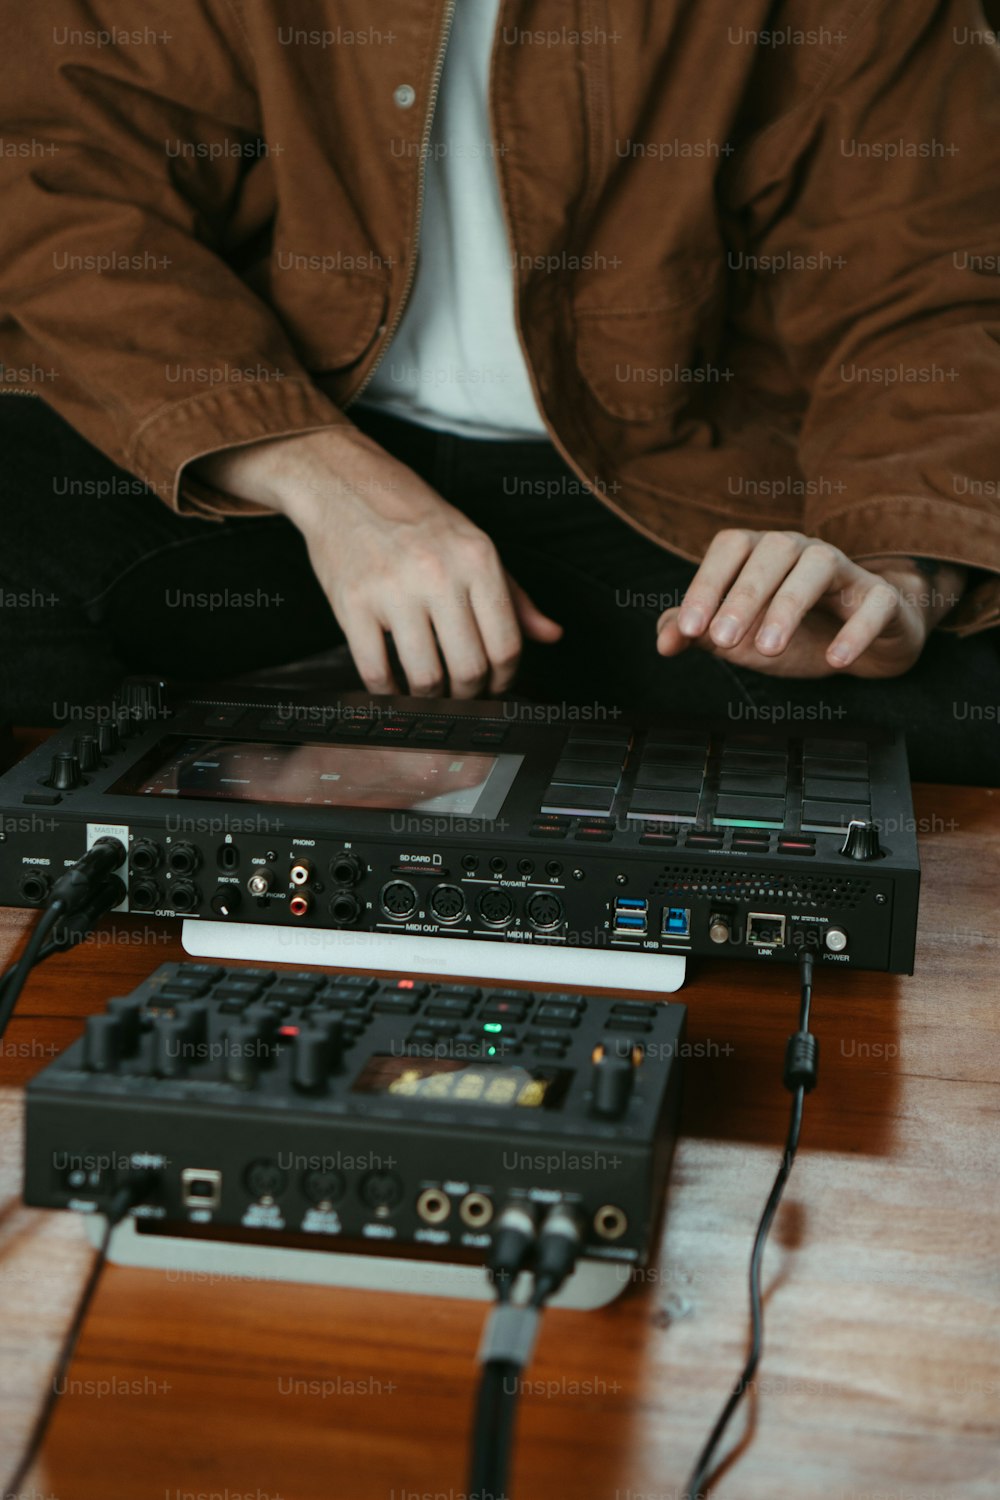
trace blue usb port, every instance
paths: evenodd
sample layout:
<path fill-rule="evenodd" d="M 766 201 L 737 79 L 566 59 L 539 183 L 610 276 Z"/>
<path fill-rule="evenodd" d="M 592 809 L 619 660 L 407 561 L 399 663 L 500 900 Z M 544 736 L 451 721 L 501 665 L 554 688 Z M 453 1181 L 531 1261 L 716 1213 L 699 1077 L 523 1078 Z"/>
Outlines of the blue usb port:
<path fill-rule="evenodd" d="M 648 908 L 648 903 L 645 899 L 621 897 L 617 897 L 615 905 L 617 911 L 632 912 L 645 914 Z"/>
<path fill-rule="evenodd" d="M 678 939 L 687 939 L 690 935 L 690 909 L 682 908 L 665 908 L 663 913 L 662 926 L 662 934 L 665 938 Z"/>
<path fill-rule="evenodd" d="M 615 926 L 615 931 L 627 931 L 644 932 L 646 928 L 645 916 L 616 915 Z"/>

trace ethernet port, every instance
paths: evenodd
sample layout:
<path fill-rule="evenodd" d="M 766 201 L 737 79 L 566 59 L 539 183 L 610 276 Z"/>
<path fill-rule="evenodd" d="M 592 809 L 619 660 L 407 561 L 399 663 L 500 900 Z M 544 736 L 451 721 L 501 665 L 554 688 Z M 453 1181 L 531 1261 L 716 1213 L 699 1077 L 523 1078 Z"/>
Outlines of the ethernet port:
<path fill-rule="evenodd" d="M 749 913 L 747 920 L 747 938 L 749 943 L 758 946 L 776 947 L 783 946 L 785 939 L 786 919 L 785 915 L 770 913 Z"/>

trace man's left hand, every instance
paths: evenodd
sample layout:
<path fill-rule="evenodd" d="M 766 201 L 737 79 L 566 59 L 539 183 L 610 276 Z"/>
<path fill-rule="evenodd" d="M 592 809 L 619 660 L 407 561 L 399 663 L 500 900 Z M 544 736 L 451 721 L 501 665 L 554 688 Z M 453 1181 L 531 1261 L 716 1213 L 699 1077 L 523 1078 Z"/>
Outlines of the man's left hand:
<path fill-rule="evenodd" d="M 737 665 L 771 675 L 816 678 L 839 672 L 866 678 L 884 678 L 902 674 L 915 664 L 931 630 L 959 601 L 965 582 L 965 569 L 943 562 L 929 579 L 910 557 L 869 558 L 864 568 L 831 544 L 793 532 L 728 529 L 716 534 L 680 606 L 664 611 L 657 623 L 657 651 L 668 657 L 695 645 Z"/>

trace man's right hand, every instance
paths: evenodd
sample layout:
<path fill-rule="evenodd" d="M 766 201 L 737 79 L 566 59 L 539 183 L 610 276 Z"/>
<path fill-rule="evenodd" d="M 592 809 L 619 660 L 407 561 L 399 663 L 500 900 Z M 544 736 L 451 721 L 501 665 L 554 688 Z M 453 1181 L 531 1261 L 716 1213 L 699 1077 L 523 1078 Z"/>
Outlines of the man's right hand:
<path fill-rule="evenodd" d="M 560 639 L 562 628 L 542 613 L 505 571 L 491 539 L 408 468 L 354 427 L 338 427 L 267 441 L 210 455 L 193 465 L 194 476 L 231 495 L 262 504 L 286 515 L 304 536 L 315 573 L 346 636 L 357 669 L 370 693 L 397 692 L 385 637 L 391 635 L 411 695 L 468 697 L 505 692 L 515 675 L 524 636 L 546 644 Z"/>

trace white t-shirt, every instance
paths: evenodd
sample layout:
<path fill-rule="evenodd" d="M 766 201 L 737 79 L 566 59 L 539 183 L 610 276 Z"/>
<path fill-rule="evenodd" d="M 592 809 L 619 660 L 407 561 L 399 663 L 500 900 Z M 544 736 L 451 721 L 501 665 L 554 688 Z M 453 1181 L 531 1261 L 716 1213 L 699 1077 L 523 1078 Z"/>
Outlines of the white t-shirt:
<path fill-rule="evenodd" d="M 425 168 L 425 191 L 416 276 L 404 316 L 361 402 L 425 426 L 475 437 L 520 439 L 546 436 L 519 343 L 514 318 L 514 281 L 501 203 L 489 117 L 489 68 L 500 0 L 459 0 L 452 24 Z"/>

